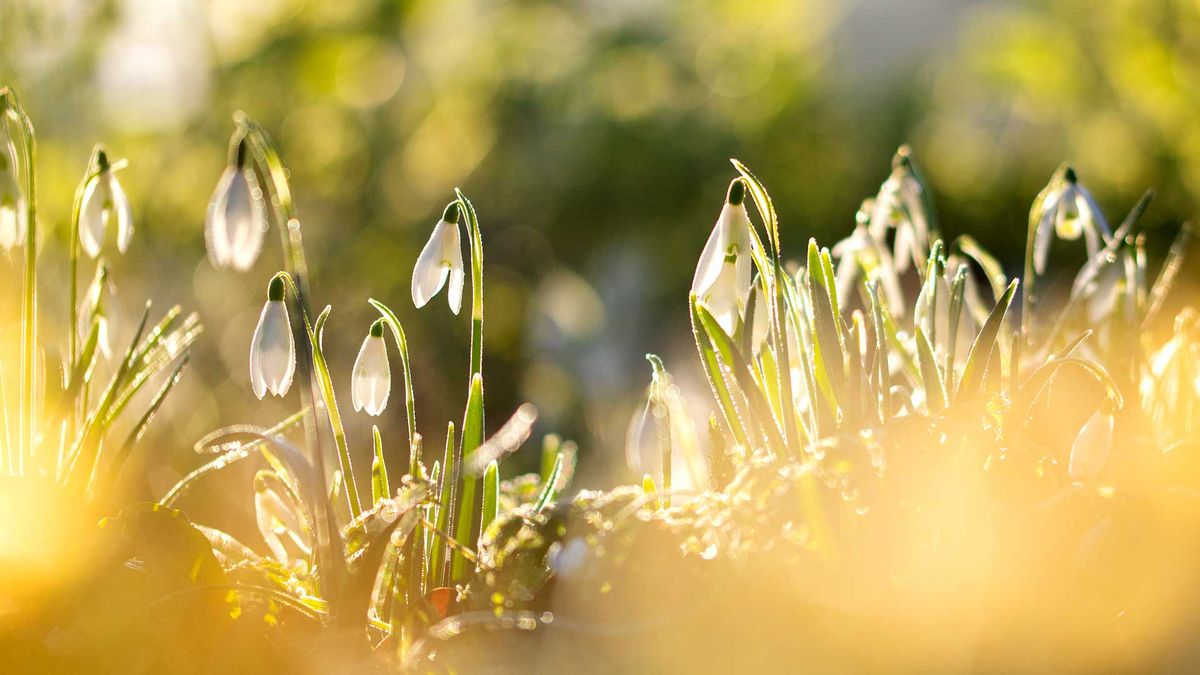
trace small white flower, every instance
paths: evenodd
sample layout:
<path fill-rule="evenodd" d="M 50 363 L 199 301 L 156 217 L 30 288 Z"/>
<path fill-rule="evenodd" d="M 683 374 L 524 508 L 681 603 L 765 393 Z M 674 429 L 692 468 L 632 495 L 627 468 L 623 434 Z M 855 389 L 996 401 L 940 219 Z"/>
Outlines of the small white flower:
<path fill-rule="evenodd" d="M 735 179 L 730 186 L 726 202 L 700 256 L 692 284 L 692 292 L 705 303 L 723 329 L 730 334 L 734 332 L 738 318 L 745 306 L 751 290 L 751 255 L 750 220 L 744 204 L 745 188 L 742 179 Z"/>
<path fill-rule="evenodd" d="M 97 323 L 97 348 L 106 359 L 112 359 L 112 346 L 118 325 L 118 313 L 115 306 L 116 288 L 108 274 L 108 266 L 101 261 L 96 277 L 85 298 L 78 317 L 77 329 L 81 340 L 87 340 L 94 317 Z"/>
<path fill-rule="evenodd" d="M 1076 240 L 1083 234 L 1090 258 L 1098 254 L 1111 235 L 1109 228 L 1098 205 L 1088 191 L 1078 183 L 1074 170 L 1068 166 L 1060 179 L 1056 176 L 1035 201 L 1034 269 L 1039 274 L 1044 273 L 1053 233 L 1063 240 Z"/>
<path fill-rule="evenodd" d="M 458 224 L 460 215 L 457 203 L 451 203 L 446 209 L 414 265 L 411 291 L 415 307 L 421 308 L 449 282 L 447 297 L 451 311 L 456 315 L 460 310 L 465 274 L 461 249 L 461 240 Z"/>
<path fill-rule="evenodd" d="M 26 232 L 25 199 L 18 179 L 15 149 L 7 135 L 6 124 L 0 119 L 0 248 L 7 250 L 20 246 L 24 243 Z"/>
<path fill-rule="evenodd" d="M 268 297 L 252 339 L 250 354 L 250 376 L 254 392 L 260 400 L 268 391 L 277 396 L 284 396 L 290 387 L 295 368 L 295 348 L 288 314 L 284 300 L 284 285 L 282 279 L 276 278 L 270 282 Z"/>
<path fill-rule="evenodd" d="M 368 335 L 363 342 L 355 362 L 352 373 L 352 400 L 355 411 L 365 410 L 370 415 L 379 416 L 386 407 L 390 392 L 391 382 L 391 374 L 383 332 L 383 320 L 377 320 L 371 327 Z"/>
<path fill-rule="evenodd" d="M 79 236 L 82 247 L 89 257 L 95 258 L 99 255 L 110 220 L 116 220 L 118 250 L 123 253 L 127 250 L 132 239 L 133 229 L 132 210 L 129 201 L 116 177 L 114 168 L 110 165 L 105 153 L 101 150 L 98 156 L 98 173 L 85 187 L 80 207 Z"/>
<path fill-rule="evenodd" d="M 1114 422 L 1113 415 L 1102 406 L 1084 425 L 1074 440 L 1069 458 L 1068 473 L 1071 480 L 1078 482 L 1090 482 L 1097 478 L 1107 462 L 1111 448 Z"/>
<path fill-rule="evenodd" d="M 910 262 L 923 267 L 930 242 L 930 215 L 927 210 L 925 189 L 913 166 L 908 146 L 902 146 L 893 158 L 893 170 L 876 195 L 869 222 L 870 233 L 877 242 L 885 242 L 888 229 L 895 229 L 894 256 L 895 269 L 898 274 L 908 270 Z"/>
<path fill-rule="evenodd" d="M 220 268 L 231 267 L 238 271 L 246 271 L 254 264 L 260 252 L 267 227 L 266 208 L 262 191 L 255 174 L 246 156 L 246 143 L 243 139 L 239 144 L 235 161 L 226 168 L 217 185 L 208 208 L 205 233 L 209 258 L 214 267 Z"/>
<path fill-rule="evenodd" d="M 849 298 L 860 271 L 864 273 L 867 280 L 877 279 L 886 299 L 888 308 L 894 316 L 903 316 L 906 310 L 901 290 L 899 278 L 890 253 L 870 232 L 869 219 L 866 215 L 873 207 L 869 199 L 860 210 L 858 221 L 851 235 L 835 244 L 830 253 L 839 260 L 835 273 L 835 279 L 839 298 Z"/>

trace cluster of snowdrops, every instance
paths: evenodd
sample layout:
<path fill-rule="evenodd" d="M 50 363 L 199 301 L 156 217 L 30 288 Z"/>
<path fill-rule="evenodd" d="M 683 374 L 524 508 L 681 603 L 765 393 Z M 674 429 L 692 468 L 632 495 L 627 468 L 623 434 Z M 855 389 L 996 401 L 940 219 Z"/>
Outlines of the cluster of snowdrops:
<path fill-rule="evenodd" d="M 1152 281 L 1140 219 L 1149 194 L 1113 229 L 1071 167 L 1058 170 L 1031 208 L 1023 274 L 1014 278 L 969 235 L 942 241 L 928 190 L 907 148 L 900 149 L 878 194 L 864 201 L 849 236 L 828 249 L 812 241 L 799 261 L 784 258 L 778 216 L 764 185 L 740 162 L 698 264 L 688 302 L 699 361 L 710 388 L 712 412 L 698 433 L 681 391 L 656 356 L 644 406 L 628 430 L 628 462 L 640 485 L 566 495 L 577 459 L 574 445 L 551 435 L 542 440 L 540 472 L 501 479 L 500 462 L 527 444 L 537 416 L 524 405 L 486 437 L 483 377 L 483 241 L 474 205 L 457 191 L 412 268 L 412 301 L 419 309 L 445 288 L 451 311 L 458 315 L 469 271 L 471 343 L 463 420 L 448 422 L 440 453 L 427 451 L 417 424 L 406 336 L 397 314 L 381 301 L 350 375 L 353 408 L 377 416 L 400 407 L 408 425 L 404 442 L 386 445 L 376 428 L 370 472 L 356 472 L 322 342 L 329 310 L 312 311 L 301 228 L 283 160 L 266 132 L 240 113 L 208 212 L 204 238 L 214 267 L 251 271 L 272 226 L 279 232 L 286 268 L 272 277 L 249 351 L 249 383 L 258 397 L 300 392 L 297 412 L 270 428 L 231 425 L 194 444 L 203 460 L 153 505 L 129 506 L 177 519 L 190 487 L 238 462 L 260 462 L 253 483 L 256 524 L 266 549 L 246 544 L 215 528 L 187 523 L 209 543 L 233 615 L 359 628 L 363 649 L 410 661 L 437 657 L 437 643 L 481 624 L 529 630 L 556 620 L 541 598 L 552 579 L 582 578 L 602 556 L 611 566 L 627 523 L 653 523 L 679 555 L 753 565 L 763 551 L 786 549 L 786 559 L 838 566 L 873 549 L 861 522 L 901 511 L 932 519 L 929 493 L 903 487 L 929 465 L 908 466 L 917 456 L 937 465 L 952 453 L 968 466 L 956 479 L 992 472 L 1031 500 L 1069 488 L 1108 496 L 1122 488 L 1124 462 L 1148 454 L 1164 457 L 1194 449 L 1200 425 L 1200 320 L 1190 307 L 1163 321 L 1191 234 L 1183 227 Z M 44 337 L 37 330 L 36 137 L 13 92 L 0 97 L 0 246 L 25 252 L 18 411 L 4 419 L 4 475 L 36 481 L 40 490 L 103 501 L 130 451 L 178 381 L 201 326 L 177 307 L 151 325 L 148 307 L 126 348 L 113 343 L 112 278 L 101 258 L 81 298 L 76 290 L 80 253 L 98 259 L 112 228 L 120 252 L 134 240 L 132 209 L 119 184 L 118 163 L 97 147 L 77 191 L 69 239 L 70 284 L 65 335 Z M 1041 441 L 1038 419 L 1060 407 L 1055 388 L 1074 392 L 1068 442 L 1063 447 Z M 1048 261 L 1075 253 L 1082 238 L 1083 265 L 1065 282 Z M 395 406 L 388 336 L 400 363 L 402 405 Z M 914 539 L 946 537 L 944 527 L 906 529 Z M 147 403 L 136 397 L 151 380 L 162 383 Z M 134 419 L 122 440 L 113 431 L 121 415 Z M 110 362 L 108 383 L 93 380 L 102 359 Z M 66 353 L 60 362 L 40 355 L 50 343 Z"/>

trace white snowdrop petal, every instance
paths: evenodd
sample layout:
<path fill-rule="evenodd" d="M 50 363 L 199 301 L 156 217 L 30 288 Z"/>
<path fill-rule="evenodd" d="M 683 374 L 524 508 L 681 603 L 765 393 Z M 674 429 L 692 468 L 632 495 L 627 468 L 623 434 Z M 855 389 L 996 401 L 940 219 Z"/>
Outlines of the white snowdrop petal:
<path fill-rule="evenodd" d="M 1097 230 L 1103 234 L 1106 241 L 1111 237 L 1111 232 L 1106 220 L 1098 204 L 1087 189 L 1080 185 L 1078 188 L 1078 198 L 1082 203 L 1082 209 L 1086 209 L 1088 215 L 1089 221 Z"/>
<path fill-rule="evenodd" d="M 445 240 L 445 246 L 443 264 L 449 263 L 449 286 L 447 294 L 448 303 L 452 312 L 457 315 L 461 309 L 462 295 L 465 282 L 465 272 L 462 255 L 460 234 L 458 226 L 453 224 L 446 224 L 449 226 Z"/>
<path fill-rule="evenodd" d="M 895 268 L 898 273 L 905 273 L 909 268 L 911 263 L 917 258 L 916 245 L 911 224 L 906 222 L 897 226 L 894 248 L 894 260 Z"/>
<path fill-rule="evenodd" d="M 16 208 L 9 206 L 0 205 L 0 247 L 7 249 L 20 245 L 22 238 L 23 240 L 20 221 L 21 217 Z"/>
<path fill-rule="evenodd" d="M 111 195 L 111 212 L 116 219 L 118 251 L 122 253 L 126 252 L 132 240 L 133 230 L 132 209 L 128 198 L 115 175 L 110 171 L 108 176 L 109 188 Z"/>
<path fill-rule="evenodd" d="M 445 284 L 449 270 L 448 265 L 443 264 L 443 257 L 447 247 L 444 239 L 449 236 L 448 228 L 457 226 L 443 221 L 439 221 L 421 252 L 414 266 L 411 291 L 414 305 L 419 308 L 424 306 Z"/>
<path fill-rule="evenodd" d="M 295 367 L 295 352 L 286 307 L 282 301 L 268 301 L 264 306 L 252 340 L 250 358 L 251 380 L 256 395 L 261 399 L 267 391 L 279 396 L 285 395 L 290 387 Z"/>
<path fill-rule="evenodd" d="M 1046 203 L 1051 205 L 1044 212 L 1038 223 L 1035 234 L 1034 251 L 1034 269 L 1039 274 L 1044 273 L 1049 251 L 1052 235 L 1056 226 L 1054 224 L 1057 199 L 1054 194 L 1046 199 Z"/>
<path fill-rule="evenodd" d="M 90 181 L 85 189 L 81 205 L 79 228 L 80 243 L 85 253 L 90 257 L 94 258 L 99 255 L 101 249 L 108 216 L 108 209 L 107 205 L 111 197 L 107 182 L 103 174 Z"/>
<path fill-rule="evenodd" d="M 1058 237 L 1067 240 L 1076 240 L 1081 235 L 1085 216 L 1085 212 L 1080 210 L 1080 202 L 1077 188 L 1073 185 L 1068 185 L 1064 190 L 1057 201 L 1055 208 L 1055 230 Z"/>
<path fill-rule="evenodd" d="M 448 304 L 453 314 L 457 315 L 460 311 L 465 280 L 465 271 L 461 268 L 449 270 L 449 287 L 447 293 Z"/>
<path fill-rule="evenodd" d="M 385 409 L 390 392 L 391 376 L 384 338 L 367 335 L 362 344 L 352 372 L 352 397 L 355 411 L 364 410 L 369 414 L 378 416 Z"/>
<path fill-rule="evenodd" d="M 739 290 L 736 285 L 736 273 L 735 266 L 728 263 L 722 266 L 721 272 L 704 297 L 705 302 L 714 317 L 725 332 L 730 335 L 734 333 L 740 312 L 737 298 Z"/>
<path fill-rule="evenodd" d="M 229 212 L 230 197 L 236 172 L 234 168 L 228 168 L 222 175 L 214 192 L 209 207 L 205 231 L 207 248 L 211 264 L 218 269 L 228 267 L 230 263 Z"/>
<path fill-rule="evenodd" d="M 697 267 L 695 271 L 691 290 L 698 295 L 703 295 L 714 282 L 719 274 L 724 263 L 724 239 L 720 227 L 720 220 L 711 232 L 699 259 Z"/>
<path fill-rule="evenodd" d="M 737 256 L 734 265 L 734 280 L 736 292 L 736 302 L 739 309 L 744 308 L 748 300 L 752 284 L 752 265 L 750 253 L 750 243 L 746 228 L 742 227 L 743 236 L 739 239 Z"/>
<path fill-rule="evenodd" d="M 226 240 L 228 244 L 228 263 L 237 271 L 247 271 L 252 267 L 260 252 L 266 228 L 265 214 L 261 199 L 255 197 L 257 185 L 252 173 L 244 169 L 237 172 L 231 184 L 226 219 Z"/>
<path fill-rule="evenodd" d="M 1113 429 L 1113 416 L 1099 409 L 1084 425 L 1074 440 L 1069 458 L 1068 473 L 1071 480 L 1082 482 L 1096 480 L 1107 462 L 1111 449 Z"/>
<path fill-rule="evenodd" d="M 23 243 L 25 226 L 24 217 L 24 200 L 15 173 L 7 168 L 0 168 L 0 247 L 10 249 Z M 12 167 L 11 159 L 0 155 L 0 165 L 7 167 Z M 5 152 L 5 148 L 0 144 L 0 153 Z M 3 161 L 8 159 L 7 164 Z"/>

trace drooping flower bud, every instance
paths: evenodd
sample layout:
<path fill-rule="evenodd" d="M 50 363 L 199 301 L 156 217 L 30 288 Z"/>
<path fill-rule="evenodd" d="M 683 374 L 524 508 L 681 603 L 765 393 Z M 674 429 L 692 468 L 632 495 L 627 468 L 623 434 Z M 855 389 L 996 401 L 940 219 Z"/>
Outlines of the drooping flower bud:
<path fill-rule="evenodd" d="M 255 262 L 260 252 L 267 227 L 266 208 L 263 193 L 248 156 L 247 140 L 241 139 L 238 144 L 233 160 L 222 175 L 214 192 L 208 210 L 205 233 L 209 258 L 214 267 L 220 268 L 231 267 L 238 271 L 247 271 Z"/>
<path fill-rule="evenodd" d="M 457 202 L 452 202 L 445 210 L 414 265 L 411 290 L 414 306 L 421 308 L 449 282 L 447 297 L 451 311 L 456 315 L 460 311 L 465 274 L 461 249 L 461 238 L 459 227 L 460 210 Z"/>
<path fill-rule="evenodd" d="M 252 339 L 250 354 L 250 376 L 254 393 L 261 400 L 268 391 L 277 396 L 284 396 L 290 387 L 295 369 L 295 348 L 288 314 L 284 299 L 284 281 L 277 276 L 269 283 L 268 296 Z"/>
<path fill-rule="evenodd" d="M 391 375 L 383 331 L 383 320 L 377 320 L 372 325 L 368 335 L 363 341 L 352 371 L 352 400 L 355 411 L 365 410 L 370 415 L 379 416 L 386 407 L 390 393 Z"/>

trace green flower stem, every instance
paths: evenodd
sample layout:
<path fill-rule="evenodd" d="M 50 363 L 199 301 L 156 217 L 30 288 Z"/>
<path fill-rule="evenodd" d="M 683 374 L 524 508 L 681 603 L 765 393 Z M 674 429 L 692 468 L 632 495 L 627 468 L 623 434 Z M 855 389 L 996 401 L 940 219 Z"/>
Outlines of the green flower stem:
<path fill-rule="evenodd" d="M 25 169 L 27 210 L 25 214 L 27 221 L 26 229 L 22 303 L 21 374 L 19 397 L 19 443 L 15 465 L 17 474 L 24 473 L 26 462 L 32 459 L 36 440 L 37 416 L 34 382 L 37 331 L 36 327 L 37 287 L 36 265 L 37 261 L 37 209 L 35 165 L 36 161 L 36 137 L 33 125 L 12 89 L 0 89 L 0 116 L 6 125 L 10 116 L 20 129 L 22 161 Z"/>
<path fill-rule="evenodd" d="M 475 514 L 482 512 L 476 503 L 475 486 L 476 480 L 474 476 L 464 476 L 462 469 L 476 448 L 483 442 L 484 430 L 484 402 L 482 384 L 483 277 L 483 254 L 481 234 L 476 213 L 470 201 L 461 190 L 456 188 L 455 194 L 461 213 L 465 215 L 471 257 L 472 321 L 470 348 L 470 369 L 468 379 L 468 397 L 458 455 L 451 478 L 460 488 L 461 499 L 455 500 L 456 516 L 455 536 L 460 541 L 473 541 Z M 456 548 L 453 558 L 451 582 L 461 581 L 465 575 L 467 560 L 460 550 Z"/>
<path fill-rule="evenodd" d="M 98 144 L 93 149 L 85 175 L 77 187 L 75 192 L 69 229 L 68 247 L 69 275 L 69 319 L 66 327 L 68 352 L 68 363 L 72 369 L 76 367 L 80 346 L 77 330 L 79 315 L 78 274 L 80 243 L 79 230 L 83 196 L 89 183 L 100 175 L 98 167 L 99 155 L 102 149 Z M 67 413 L 67 428 L 74 432 L 79 411 L 74 404 Z M 57 466 L 56 471 L 62 468 Z"/>
<path fill-rule="evenodd" d="M 337 403 L 329 368 L 321 347 L 320 333 L 323 329 L 324 319 L 328 311 L 328 307 L 317 320 L 318 328 L 314 328 L 300 303 L 299 287 L 287 272 L 278 272 L 272 279 L 282 279 L 290 290 L 303 319 L 308 344 L 311 348 L 316 381 L 326 406 L 329 421 L 333 432 L 341 470 L 346 487 L 346 491 L 351 516 L 356 518 L 363 512 L 355 479 L 344 428 Z"/>
<path fill-rule="evenodd" d="M 320 399 L 320 391 L 315 376 L 310 335 L 304 323 L 309 315 L 307 267 L 299 221 L 296 217 L 286 170 L 279 154 L 269 136 L 243 112 L 239 111 L 233 117 L 239 131 L 231 140 L 231 152 L 235 151 L 239 141 L 245 139 L 261 173 L 270 179 L 265 181 L 280 230 L 285 266 L 297 290 L 297 304 L 302 311 L 291 318 L 294 338 L 300 345 L 298 352 L 298 368 L 303 379 L 300 395 L 303 408 L 313 411 L 313 415 L 306 415 L 304 423 L 305 437 L 313 457 L 316 472 L 322 482 L 326 480 L 324 452 L 317 422 L 317 403 Z M 318 500 L 315 509 L 318 568 L 326 571 L 326 583 L 335 587 L 346 573 L 344 560 L 340 551 L 335 550 L 333 540 L 337 528 L 332 512 L 324 501 Z"/>

